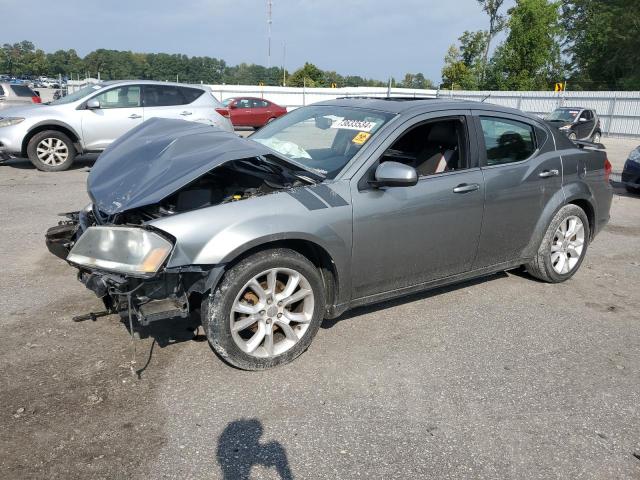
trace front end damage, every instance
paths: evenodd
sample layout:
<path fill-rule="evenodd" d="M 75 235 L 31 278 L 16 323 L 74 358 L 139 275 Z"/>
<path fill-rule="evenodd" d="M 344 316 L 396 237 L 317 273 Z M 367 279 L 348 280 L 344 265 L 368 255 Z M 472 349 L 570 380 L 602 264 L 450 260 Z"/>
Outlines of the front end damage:
<path fill-rule="evenodd" d="M 93 202 L 83 210 L 65 214 L 66 218 L 46 232 L 46 244 L 49 251 L 78 269 L 78 279 L 102 300 L 106 310 L 112 313 L 128 311 L 143 325 L 166 318 L 187 317 L 200 306 L 203 298 L 222 276 L 224 266 L 189 264 L 167 267 L 177 239 L 149 224 L 155 220 L 218 205 L 240 201 L 312 183 L 313 174 L 288 165 L 262 145 L 210 127 L 187 122 L 157 119 L 146 123 L 124 136 L 103 153 L 91 170 L 88 181 L 88 192 Z"/>

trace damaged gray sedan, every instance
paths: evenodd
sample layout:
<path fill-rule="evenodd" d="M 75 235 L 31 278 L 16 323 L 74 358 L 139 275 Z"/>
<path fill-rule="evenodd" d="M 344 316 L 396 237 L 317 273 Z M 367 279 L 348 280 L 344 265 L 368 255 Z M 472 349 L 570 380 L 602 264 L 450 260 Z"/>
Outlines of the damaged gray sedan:
<path fill-rule="evenodd" d="M 484 104 L 435 100 L 353 98 L 324 102 L 295 110 L 245 139 L 211 127 L 177 120 L 151 119 L 114 142 L 100 157 L 88 176 L 88 190 L 92 203 L 47 232 L 48 249 L 78 269 L 78 279 L 101 298 L 110 312 L 130 311 L 141 324 L 201 312 L 202 325 L 215 352 L 232 365 L 252 371 L 290 362 L 307 349 L 324 318 L 335 318 L 349 308 L 523 266 L 535 277 L 552 283 L 566 281 L 578 270 L 589 244 L 609 219 L 611 188 L 608 181 L 611 165 L 596 144 L 576 145 L 535 118 L 515 110 Z"/>

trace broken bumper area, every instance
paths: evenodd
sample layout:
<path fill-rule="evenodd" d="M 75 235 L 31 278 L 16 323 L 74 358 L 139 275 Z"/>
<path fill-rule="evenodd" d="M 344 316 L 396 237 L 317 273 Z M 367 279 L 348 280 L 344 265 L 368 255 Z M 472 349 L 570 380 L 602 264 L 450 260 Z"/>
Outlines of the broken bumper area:
<path fill-rule="evenodd" d="M 83 211 L 66 214 L 68 218 L 46 232 L 45 240 L 48 250 L 58 257 L 67 261 L 78 270 L 78 280 L 103 301 L 107 311 L 114 313 L 129 312 L 143 325 L 159 320 L 178 317 L 186 318 L 190 315 L 190 300 L 194 299 L 194 293 L 201 294 L 207 284 L 206 280 L 211 270 L 194 267 L 171 269 L 161 269 L 156 273 L 141 275 L 106 270 L 98 266 L 94 267 L 75 263 L 74 259 L 78 258 L 78 249 L 91 256 L 91 249 L 82 249 L 80 244 L 89 242 L 94 245 L 100 242 L 92 237 L 96 231 L 96 227 L 87 230 Z M 117 236 L 117 231 L 125 229 L 114 229 L 113 233 Z M 95 262 L 98 260 L 90 257 L 89 261 Z M 133 235 L 141 233 L 136 229 Z M 89 258 L 81 255 L 80 258 Z"/>
<path fill-rule="evenodd" d="M 179 317 L 184 318 L 188 317 L 190 313 L 189 295 L 183 288 L 183 275 L 176 273 L 163 273 L 154 278 L 144 279 L 134 278 L 124 275 L 88 270 L 80 270 L 78 274 L 79 281 L 101 298 L 107 310 L 114 313 L 131 311 L 141 325 L 145 325 L 160 320 Z"/>

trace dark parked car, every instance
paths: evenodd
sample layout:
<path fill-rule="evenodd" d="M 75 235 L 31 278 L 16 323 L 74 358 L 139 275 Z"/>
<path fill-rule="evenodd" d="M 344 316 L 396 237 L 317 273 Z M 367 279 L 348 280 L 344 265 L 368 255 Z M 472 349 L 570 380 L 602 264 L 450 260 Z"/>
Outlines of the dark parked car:
<path fill-rule="evenodd" d="M 285 115 L 287 112 L 286 108 L 264 99 L 248 97 L 238 97 L 225 100 L 221 103 L 229 109 L 230 117 L 231 121 L 234 126 L 245 126 L 259 128 L 281 116 Z"/>
<path fill-rule="evenodd" d="M 604 152 L 580 147 L 541 120 L 512 109 L 480 103 L 439 100 L 351 98 L 322 102 L 293 111 L 246 138 L 204 125 L 179 120 L 151 119 L 114 142 L 99 158 L 87 178 L 91 204 L 47 232 L 47 247 L 79 270 L 78 278 L 101 298 L 109 311 L 128 311 L 143 324 L 171 317 L 186 317 L 198 310 L 212 348 L 227 362 L 243 369 L 263 369 L 292 361 L 308 347 L 324 318 L 335 318 L 350 308 L 524 266 L 532 276 L 551 283 L 567 281 L 579 269 L 591 241 L 607 222 L 613 193 L 609 181 L 611 167 Z M 549 290 L 549 298 L 570 298 L 567 290 Z"/>
<path fill-rule="evenodd" d="M 555 110 L 544 118 L 548 123 L 557 128 L 568 136 L 572 140 L 580 140 L 591 141 L 595 143 L 599 143 L 601 139 L 601 128 L 600 121 L 595 110 L 578 107 L 563 107 Z"/>
<path fill-rule="evenodd" d="M 640 146 L 638 146 L 630 153 L 623 170 L 621 179 L 627 190 L 632 193 L 640 194 Z"/>

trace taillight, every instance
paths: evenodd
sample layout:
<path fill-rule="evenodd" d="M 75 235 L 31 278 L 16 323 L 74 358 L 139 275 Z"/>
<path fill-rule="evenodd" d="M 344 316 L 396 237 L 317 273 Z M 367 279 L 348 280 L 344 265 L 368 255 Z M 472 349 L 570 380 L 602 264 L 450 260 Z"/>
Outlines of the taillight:
<path fill-rule="evenodd" d="M 226 118 L 230 118 L 230 112 L 228 108 L 215 108 L 216 112 Z"/>
<path fill-rule="evenodd" d="M 41 102 L 41 98 L 39 96 L 35 95 L 36 96 L 32 96 L 31 99 L 33 103 L 40 104 Z"/>
<path fill-rule="evenodd" d="M 605 174 L 605 180 L 608 181 L 609 181 L 610 174 L 612 173 L 612 165 L 609 161 L 608 158 L 605 158 L 604 168 Z"/>

